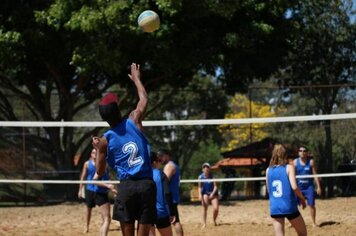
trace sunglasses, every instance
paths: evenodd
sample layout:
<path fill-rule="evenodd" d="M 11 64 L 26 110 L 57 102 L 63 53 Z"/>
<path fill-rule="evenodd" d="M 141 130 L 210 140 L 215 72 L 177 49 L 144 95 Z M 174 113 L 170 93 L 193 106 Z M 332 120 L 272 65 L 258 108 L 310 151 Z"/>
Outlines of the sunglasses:
<path fill-rule="evenodd" d="M 299 150 L 299 152 L 307 152 L 307 150 Z"/>

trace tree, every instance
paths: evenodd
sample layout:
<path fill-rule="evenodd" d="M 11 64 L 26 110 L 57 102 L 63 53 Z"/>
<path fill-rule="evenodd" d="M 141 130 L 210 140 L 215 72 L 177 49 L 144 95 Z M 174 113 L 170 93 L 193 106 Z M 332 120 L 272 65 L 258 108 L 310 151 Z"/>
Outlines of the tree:
<path fill-rule="evenodd" d="M 268 136 L 267 128 L 268 124 L 260 123 L 256 123 L 249 125 L 220 125 L 219 130 L 224 138 L 226 144 L 222 147 L 222 151 L 229 151 L 240 146 L 243 146 L 253 141 L 258 141 Z M 235 119 L 250 118 L 250 116 L 254 118 L 259 117 L 272 117 L 276 114 L 272 110 L 272 106 L 258 102 L 250 101 L 248 97 L 244 95 L 240 94 L 234 94 L 236 95 L 230 98 L 229 107 L 230 110 L 225 115 L 225 119 Z"/>
<path fill-rule="evenodd" d="M 158 105 L 151 114 L 150 112 L 147 118 L 151 120 L 180 120 L 203 119 L 219 119 L 223 118 L 227 108 L 226 94 L 219 84 L 215 83 L 213 77 L 205 75 L 196 75 L 184 90 L 178 90 L 170 87 L 150 94 L 150 100 L 156 100 Z M 190 176 L 192 169 L 198 167 L 194 164 L 192 167 L 191 160 L 197 156 L 201 157 L 205 155 L 205 159 L 198 158 L 201 161 L 216 160 L 220 155 L 213 154 L 212 156 L 208 156 L 208 149 L 214 149 L 214 144 L 219 146 L 221 142 L 221 137 L 216 126 L 197 126 L 179 126 L 147 127 L 145 129 L 150 138 L 153 149 L 166 148 L 171 150 L 173 159 L 178 162 L 182 170 L 182 176 Z M 209 147 L 207 150 L 202 147 Z M 169 102 L 165 101 L 169 98 Z"/>
<path fill-rule="evenodd" d="M 355 62 L 356 43 L 356 27 L 355 23 L 351 21 L 349 13 L 352 12 L 352 1 L 340 1 L 336 0 L 330 1 L 325 0 L 316 2 L 314 1 L 305 1 L 296 6 L 291 12 L 291 17 L 297 25 L 298 31 L 295 38 L 292 43 L 293 48 L 286 61 L 287 66 L 281 75 L 283 80 L 283 84 L 287 87 L 291 85 L 303 85 L 304 89 L 300 91 L 303 96 L 308 96 L 314 99 L 315 103 L 321 114 L 330 114 L 334 112 L 334 106 L 337 105 L 337 96 L 340 90 L 339 84 L 354 84 L 356 81 L 354 66 Z M 333 172 L 331 121 L 326 120 L 322 122 L 325 134 L 325 142 L 319 144 L 319 150 L 321 158 L 321 171 L 330 173 Z M 328 189 L 327 196 L 333 197 L 333 186 L 332 179 L 327 179 L 327 185 Z M 318 90 L 312 85 L 320 85 Z"/>
<path fill-rule="evenodd" d="M 172 1 L 168 0 L 146 1 L 81 1 L 60 0 L 44 1 L 14 1 L 6 0 L 0 2 L 0 78 L 1 82 L 0 95 L 0 119 L 5 120 L 69 121 L 80 120 L 87 111 L 88 107 L 116 84 L 119 89 L 123 107 L 125 111 L 135 103 L 134 88 L 127 76 L 129 64 L 134 61 L 142 65 L 143 81 L 149 92 L 167 85 L 183 89 L 199 71 L 214 75 L 218 67 L 224 72 L 218 79 L 225 85 L 243 90 L 250 78 L 255 75 L 266 76 L 274 70 L 285 53 L 286 38 L 293 29 L 284 15 L 289 6 L 286 2 L 259 3 L 259 1 Z M 41 129 L 27 129 L 29 139 L 28 146 L 42 155 L 58 169 L 73 169 L 72 157 L 87 145 L 90 136 L 99 132 L 98 128 L 91 128 L 78 135 L 73 128 L 50 127 Z M 160 30 L 152 34 L 145 34 L 137 27 L 136 18 L 145 9 L 152 9 L 160 15 L 162 24 Z M 22 106 L 19 110 L 14 100 L 8 98 L 15 95 L 21 102 Z M 275 60 L 260 60 L 261 55 L 270 55 Z M 276 44 L 284 46 L 276 50 Z M 98 116 L 86 118 L 98 120 Z M 14 143 L 19 141 L 14 139 L 7 141 Z M 156 108 L 158 104 L 151 104 L 152 108 Z M 171 103 L 168 98 L 165 102 Z"/>

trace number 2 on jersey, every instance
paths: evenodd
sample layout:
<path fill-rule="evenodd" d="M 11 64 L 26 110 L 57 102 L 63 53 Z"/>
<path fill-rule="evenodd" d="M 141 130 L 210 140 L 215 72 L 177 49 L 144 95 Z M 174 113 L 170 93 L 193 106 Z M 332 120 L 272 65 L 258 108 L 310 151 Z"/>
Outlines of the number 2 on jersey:
<path fill-rule="evenodd" d="M 125 154 L 129 153 L 130 156 L 129 157 L 127 161 L 128 162 L 128 166 L 131 167 L 138 165 L 142 163 L 143 163 L 143 159 L 141 156 L 137 156 L 138 152 L 138 148 L 135 142 L 129 142 L 125 144 L 122 149 Z"/>

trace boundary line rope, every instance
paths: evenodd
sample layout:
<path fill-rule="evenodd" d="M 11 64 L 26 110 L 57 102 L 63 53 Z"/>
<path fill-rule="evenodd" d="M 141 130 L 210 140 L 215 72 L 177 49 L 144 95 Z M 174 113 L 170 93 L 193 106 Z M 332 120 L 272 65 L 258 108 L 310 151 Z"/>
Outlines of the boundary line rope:
<path fill-rule="evenodd" d="M 28 183 L 28 184 L 32 183 L 55 184 L 89 184 L 87 183 L 93 184 L 98 183 L 117 184 L 121 182 L 117 180 L 113 181 L 94 181 L 82 180 L 84 181 L 78 180 L 39 180 L 19 179 L 0 179 L 0 183 Z M 339 177 L 352 176 L 356 176 L 356 172 L 349 172 L 345 173 L 330 173 L 313 175 L 309 175 L 297 176 L 297 178 L 307 178 L 318 177 L 322 178 L 331 177 Z M 266 180 L 266 177 L 246 177 L 242 178 L 221 178 L 213 179 L 213 181 L 217 182 L 221 182 L 244 181 L 262 181 Z M 181 180 L 180 183 L 192 183 L 205 182 L 209 182 L 212 180 L 210 179 L 203 180 L 195 179 L 187 179 L 185 180 Z"/>

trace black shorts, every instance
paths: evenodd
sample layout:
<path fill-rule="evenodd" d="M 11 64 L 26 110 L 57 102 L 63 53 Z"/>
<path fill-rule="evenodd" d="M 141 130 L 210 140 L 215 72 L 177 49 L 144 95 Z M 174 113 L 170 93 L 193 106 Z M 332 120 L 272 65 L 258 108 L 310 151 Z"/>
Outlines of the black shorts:
<path fill-rule="evenodd" d="M 160 229 L 168 227 L 171 225 L 170 218 L 171 217 L 165 217 L 163 218 L 158 218 L 155 223 L 154 225 L 155 225 L 157 229 Z"/>
<path fill-rule="evenodd" d="M 297 212 L 289 214 L 275 215 L 271 215 L 272 218 L 282 218 L 286 217 L 288 220 L 292 220 L 298 217 L 299 215 L 300 217 L 300 213 L 298 210 Z"/>
<path fill-rule="evenodd" d="M 174 203 L 172 204 L 173 216 L 175 216 L 175 222 L 180 222 L 178 208 L 178 204 Z"/>
<path fill-rule="evenodd" d="M 113 219 L 121 222 L 128 223 L 134 223 L 136 219 L 139 224 L 154 224 L 156 220 L 156 185 L 152 179 L 143 179 L 139 180 L 121 180 L 118 186 L 118 193 L 116 197 L 113 209 Z"/>
<path fill-rule="evenodd" d="M 93 208 L 97 205 L 100 206 L 109 202 L 108 193 L 93 192 L 93 191 L 86 190 L 85 195 L 85 202 L 88 208 Z"/>

